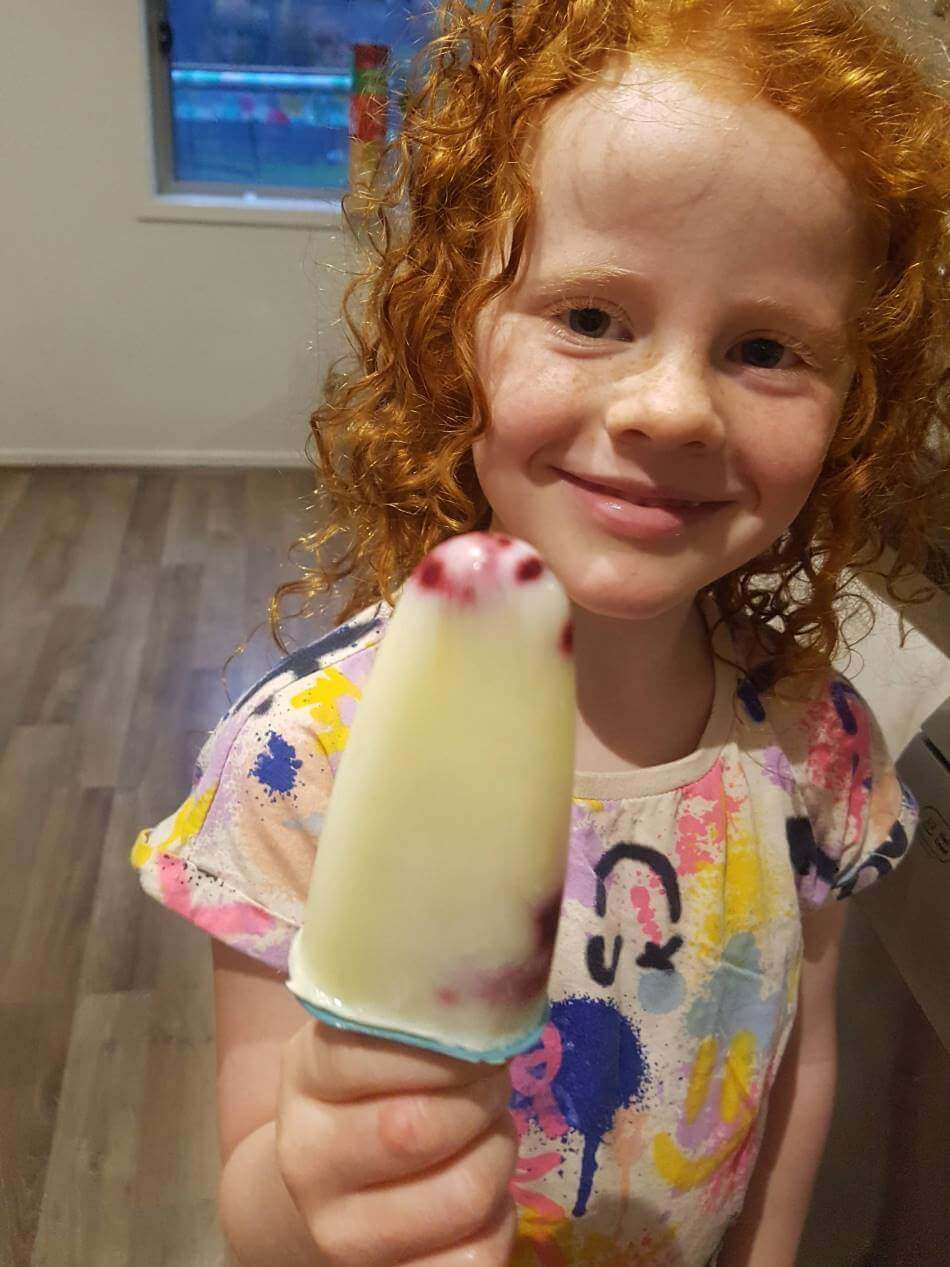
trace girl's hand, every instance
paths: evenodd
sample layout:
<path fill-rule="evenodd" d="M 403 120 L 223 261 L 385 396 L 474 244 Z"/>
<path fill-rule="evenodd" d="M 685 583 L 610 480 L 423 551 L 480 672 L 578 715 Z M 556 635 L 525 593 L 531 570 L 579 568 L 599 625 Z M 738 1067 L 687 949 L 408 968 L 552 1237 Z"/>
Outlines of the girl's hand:
<path fill-rule="evenodd" d="M 507 1105 L 511 1090 L 507 1066 L 474 1064 L 311 1022 L 300 1030 L 283 1048 L 277 1119 L 277 1156 L 282 1177 L 326 1267 L 505 1267 L 515 1234 L 516 1215 L 508 1190 L 517 1155 L 517 1136 Z"/>

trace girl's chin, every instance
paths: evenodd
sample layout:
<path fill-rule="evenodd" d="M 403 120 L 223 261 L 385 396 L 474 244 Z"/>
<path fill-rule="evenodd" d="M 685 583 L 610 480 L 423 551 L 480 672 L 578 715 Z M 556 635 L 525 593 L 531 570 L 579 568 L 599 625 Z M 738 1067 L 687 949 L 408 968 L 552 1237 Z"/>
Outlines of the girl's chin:
<path fill-rule="evenodd" d="M 586 587 L 578 588 L 567 586 L 568 597 L 575 606 L 592 615 L 609 619 L 632 621 L 649 621 L 665 615 L 679 608 L 687 607 L 694 601 L 696 594 L 692 591 L 663 592 L 647 591 L 619 593 L 615 591 L 592 590 Z"/>

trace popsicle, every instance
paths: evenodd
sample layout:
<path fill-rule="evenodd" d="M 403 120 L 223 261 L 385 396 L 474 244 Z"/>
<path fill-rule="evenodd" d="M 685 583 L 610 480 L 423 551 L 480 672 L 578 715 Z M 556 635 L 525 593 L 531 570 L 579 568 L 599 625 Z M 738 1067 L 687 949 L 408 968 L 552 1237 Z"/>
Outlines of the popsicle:
<path fill-rule="evenodd" d="M 479 1061 L 500 1062 L 535 1044 L 548 1015 L 547 988 L 567 861 L 574 750 L 575 703 L 569 603 L 560 583 L 531 546 L 507 536 L 473 532 L 444 542 L 425 556 L 400 592 L 355 716 L 334 782 L 317 849 L 303 924 L 292 943 L 288 987 L 310 1011 L 325 1022 Z"/>

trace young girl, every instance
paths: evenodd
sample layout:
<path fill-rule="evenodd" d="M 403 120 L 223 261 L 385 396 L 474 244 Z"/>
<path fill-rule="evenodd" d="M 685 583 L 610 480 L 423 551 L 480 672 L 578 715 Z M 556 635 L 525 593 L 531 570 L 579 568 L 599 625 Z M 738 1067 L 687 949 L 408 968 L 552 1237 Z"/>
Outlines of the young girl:
<path fill-rule="evenodd" d="M 223 1226 L 240 1263 L 439 1267 L 792 1265 L 829 1119 L 836 1074 L 834 994 L 845 897 L 889 871 L 905 851 L 917 817 L 865 702 L 833 669 L 844 570 L 893 544 L 899 565 L 922 565 L 950 414 L 943 361 L 950 334 L 946 279 L 950 152 L 947 106 L 903 53 L 844 0 L 528 0 L 491 3 L 473 13 L 453 2 L 408 110 L 394 185 L 378 196 L 378 248 L 366 307 L 351 324 L 359 365 L 348 377 L 333 376 L 312 422 L 331 514 L 302 593 L 349 577 L 352 593 L 334 632 L 289 656 L 230 710 L 204 745 L 186 804 L 136 842 L 133 858 L 148 892 L 213 935 L 217 1005 Z M 498 1070 L 326 1028 L 308 1019 L 282 984 L 335 771 L 401 583 L 426 551 L 448 535 L 477 528 L 508 532 L 536 546 L 571 597 L 578 692 L 576 781 L 569 865 L 550 989 L 553 1013 L 538 1046 Z M 318 552 L 338 535 L 345 549 L 335 563 Z"/>

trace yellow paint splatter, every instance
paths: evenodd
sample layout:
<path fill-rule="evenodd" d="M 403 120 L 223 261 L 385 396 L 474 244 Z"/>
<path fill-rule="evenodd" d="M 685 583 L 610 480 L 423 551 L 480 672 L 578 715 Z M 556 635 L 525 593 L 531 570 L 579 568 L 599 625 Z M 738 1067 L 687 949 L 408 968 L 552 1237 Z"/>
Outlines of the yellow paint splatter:
<path fill-rule="evenodd" d="M 342 720 L 339 710 L 339 700 L 346 696 L 359 700 L 363 693 L 353 682 L 332 666 L 320 672 L 310 687 L 291 697 L 290 704 L 296 708 L 309 708 L 311 717 L 321 729 L 319 736 L 320 745 L 328 755 L 344 750 L 350 729 Z"/>
<path fill-rule="evenodd" d="M 676 1144 L 668 1132 L 659 1133 L 654 1140 L 654 1164 L 657 1170 L 672 1188 L 679 1191 L 691 1189 L 706 1181 L 744 1142 L 754 1118 L 744 1109 L 741 1123 L 727 1141 L 712 1153 L 693 1158 L 684 1153 Z"/>
<path fill-rule="evenodd" d="M 143 829 L 136 839 L 131 852 L 131 861 L 133 866 L 139 869 L 146 865 L 155 853 L 165 853 L 177 843 L 184 842 L 194 836 L 203 825 L 218 785 L 217 782 L 207 788 L 197 801 L 190 796 L 175 813 L 168 835 L 163 840 L 154 841 L 158 829 Z"/>
<path fill-rule="evenodd" d="M 728 1122 L 734 1121 L 742 1104 L 750 1105 L 750 1091 L 755 1065 L 756 1040 L 754 1034 L 747 1030 L 739 1030 L 732 1036 L 726 1056 L 720 1098 L 720 1114 L 723 1121 Z"/>
<path fill-rule="evenodd" d="M 670 1263 L 682 1261 L 678 1252 L 675 1228 L 658 1226 L 643 1233 L 637 1243 L 615 1235 L 592 1229 L 574 1220 L 559 1221 L 542 1236 L 528 1228 L 522 1234 L 522 1224 L 508 1267 L 630 1267 L 634 1262 L 640 1267 L 669 1267 Z"/>
<path fill-rule="evenodd" d="M 539 1257 L 534 1247 L 538 1244 L 556 1243 L 557 1233 L 568 1227 L 570 1220 L 566 1218 L 553 1219 L 540 1214 L 534 1210 L 518 1205 L 518 1226 L 516 1239 L 508 1267 L 535 1267 L 545 1260 Z"/>
<path fill-rule="evenodd" d="M 724 874 L 719 873 L 715 891 L 721 895 L 721 904 L 714 903 L 705 923 L 704 934 L 706 940 L 712 947 L 725 945 L 736 933 L 757 930 L 770 919 L 770 910 L 766 903 L 765 883 L 756 838 L 742 827 L 735 817 L 730 816 Z"/>
<path fill-rule="evenodd" d="M 573 797 L 575 803 L 591 812 L 598 812 L 602 810 L 605 803 L 601 800 L 583 797 Z"/>

